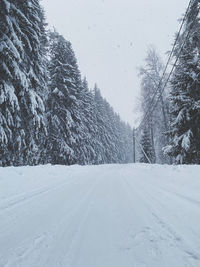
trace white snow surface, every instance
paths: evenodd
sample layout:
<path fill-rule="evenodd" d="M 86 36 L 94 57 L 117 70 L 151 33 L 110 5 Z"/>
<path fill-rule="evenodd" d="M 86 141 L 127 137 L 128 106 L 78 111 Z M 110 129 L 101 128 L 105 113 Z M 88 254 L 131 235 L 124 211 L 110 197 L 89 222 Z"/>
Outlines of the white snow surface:
<path fill-rule="evenodd" d="M 200 267 L 200 166 L 167 166 L 135 164 L 128 165 L 80 166 L 65 167 L 61 166 L 48 166 L 9 168 L 0 168 L 0 267 L 183 267 Z"/>

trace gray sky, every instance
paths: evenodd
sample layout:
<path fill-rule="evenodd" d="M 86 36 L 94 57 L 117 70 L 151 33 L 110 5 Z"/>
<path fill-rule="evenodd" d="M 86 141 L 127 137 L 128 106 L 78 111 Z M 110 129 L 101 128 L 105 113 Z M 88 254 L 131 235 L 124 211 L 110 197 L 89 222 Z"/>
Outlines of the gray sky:
<path fill-rule="evenodd" d="M 71 42 L 76 55 L 81 72 L 87 77 L 90 87 L 97 83 L 103 95 L 121 116 L 123 120 L 128 121 L 132 126 L 138 115 L 134 111 L 138 101 L 139 89 L 138 67 L 142 65 L 146 54 L 147 48 L 150 44 L 154 44 L 162 56 L 165 60 L 165 52 L 171 49 L 171 45 L 174 39 L 174 33 L 179 29 L 179 22 L 177 21 L 185 11 L 188 4 L 189 0 L 55 0 L 41 0 L 45 9 L 49 25 L 55 27 L 65 38 Z"/>

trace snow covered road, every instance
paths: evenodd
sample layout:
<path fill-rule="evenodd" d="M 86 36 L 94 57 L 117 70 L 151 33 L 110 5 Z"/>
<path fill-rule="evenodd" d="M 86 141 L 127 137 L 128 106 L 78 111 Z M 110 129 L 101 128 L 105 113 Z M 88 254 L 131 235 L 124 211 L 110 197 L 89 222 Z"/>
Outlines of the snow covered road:
<path fill-rule="evenodd" d="M 152 166 L 136 164 L 137 165 L 112 165 L 83 167 L 77 166 L 68 167 L 60 166 L 47 166 L 0 169 L 0 267 L 191 267 L 200 267 L 200 166 Z"/>

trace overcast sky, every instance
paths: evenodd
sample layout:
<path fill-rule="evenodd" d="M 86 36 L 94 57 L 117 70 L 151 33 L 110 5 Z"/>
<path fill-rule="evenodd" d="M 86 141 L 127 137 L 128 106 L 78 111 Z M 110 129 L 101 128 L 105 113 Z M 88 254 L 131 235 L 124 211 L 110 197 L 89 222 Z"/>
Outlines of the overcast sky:
<path fill-rule="evenodd" d="M 67 40 L 71 41 L 73 48 L 75 52 L 82 75 L 87 77 L 90 87 L 97 83 L 103 95 L 121 116 L 123 120 L 128 121 L 132 126 L 137 116 L 134 110 L 138 102 L 139 88 L 138 67 L 142 65 L 145 57 L 147 48 L 150 44 L 154 44 L 165 61 L 165 52 L 171 49 L 171 45 L 174 39 L 174 33 L 178 30 L 179 26 L 178 20 L 185 11 L 189 0 L 55 0 L 41 0 L 46 12 L 47 20 L 50 26 L 54 26 Z"/>

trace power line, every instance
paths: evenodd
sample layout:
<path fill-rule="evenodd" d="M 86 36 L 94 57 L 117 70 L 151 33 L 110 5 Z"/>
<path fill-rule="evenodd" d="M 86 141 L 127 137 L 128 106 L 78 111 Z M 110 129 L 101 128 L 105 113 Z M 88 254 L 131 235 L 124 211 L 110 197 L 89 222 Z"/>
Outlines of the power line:
<path fill-rule="evenodd" d="M 190 0 L 188 7 L 183 20 L 176 39 L 174 43 L 173 48 L 168 59 L 167 63 L 162 76 L 160 80 L 159 84 L 154 94 L 150 106 L 149 104 L 149 108 L 146 113 L 138 128 L 136 129 L 140 129 L 142 125 L 151 114 L 152 114 L 156 107 L 171 77 L 183 50 L 187 40 L 189 38 L 192 28 L 192 24 L 191 24 L 187 34 L 186 35 L 179 51 L 175 61 L 171 70 L 166 81 L 165 81 L 164 85 L 162 89 L 159 87 L 162 85 L 162 81 L 165 75 L 165 73 L 167 70 L 169 64 L 174 53 L 175 48 L 182 30 L 184 24 L 188 14 L 190 6 L 193 0 Z M 142 146 L 138 141 L 136 138 L 136 141 L 139 145 L 142 151 L 147 159 L 150 164 L 151 162 L 151 161 L 144 150 Z M 154 105 L 152 109 L 151 108 L 158 91 L 160 91 L 157 100 Z M 200 9 L 200 6 L 197 10 L 197 13 L 195 17 L 194 18 L 193 22 L 195 22 L 199 13 Z"/>
<path fill-rule="evenodd" d="M 192 28 L 191 26 L 190 29 L 189 29 L 187 34 L 182 44 L 175 61 L 171 70 L 165 83 L 163 87 L 160 91 L 159 95 L 156 102 L 155 103 L 152 109 L 150 110 L 149 108 L 148 113 L 147 119 L 148 117 L 148 116 L 152 114 L 156 107 L 165 89 L 167 85 L 170 80 L 171 76 L 172 75 L 175 68 L 180 57 L 185 45 L 187 40 L 190 35 Z M 196 20 L 200 10 L 200 6 L 197 10 L 197 13 L 195 17 L 194 16 L 194 21 Z"/>
<path fill-rule="evenodd" d="M 155 91 L 151 100 L 150 105 L 149 103 L 149 108 L 145 114 L 144 117 L 141 122 L 138 128 L 136 129 L 140 129 L 142 125 L 146 120 L 149 116 L 149 112 L 154 102 L 155 98 L 157 94 L 161 89 L 162 83 L 165 76 L 166 72 L 168 68 L 168 66 L 174 54 L 175 49 L 177 44 L 182 30 L 185 22 L 191 5 L 193 0 L 190 0 L 189 4 L 188 5 L 187 9 L 184 16 L 180 27 L 174 43 L 168 59 L 162 75 L 156 90 Z"/>

